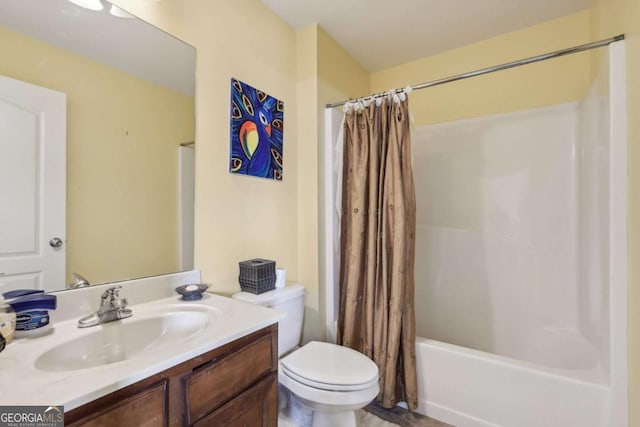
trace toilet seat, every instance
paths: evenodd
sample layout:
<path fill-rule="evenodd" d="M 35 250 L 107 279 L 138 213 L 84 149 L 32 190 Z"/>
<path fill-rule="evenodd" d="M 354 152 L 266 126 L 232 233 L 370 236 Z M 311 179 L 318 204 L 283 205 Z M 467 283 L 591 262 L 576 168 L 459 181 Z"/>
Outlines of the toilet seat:
<path fill-rule="evenodd" d="M 292 393 L 306 405 L 314 410 L 322 409 L 326 411 L 347 410 L 353 410 L 361 408 L 373 400 L 379 394 L 379 386 L 377 381 L 370 387 L 360 390 L 346 391 L 326 390 L 312 387 L 302 383 L 291 377 L 285 371 L 280 371 L 278 375 L 278 382 Z"/>
<path fill-rule="evenodd" d="M 334 391 L 358 391 L 370 388 L 378 383 L 378 368 L 374 362 L 359 352 L 346 347 L 328 343 L 312 341 L 281 360 L 280 364 L 281 372 L 294 380 L 309 387 L 321 390 Z"/>
<path fill-rule="evenodd" d="M 366 383 L 360 384 L 335 384 L 310 380 L 299 375 L 289 370 L 285 366 L 280 365 L 282 372 L 296 381 L 306 385 L 320 390 L 335 391 L 359 391 L 370 387 L 378 383 L 378 378 L 375 378 Z"/>

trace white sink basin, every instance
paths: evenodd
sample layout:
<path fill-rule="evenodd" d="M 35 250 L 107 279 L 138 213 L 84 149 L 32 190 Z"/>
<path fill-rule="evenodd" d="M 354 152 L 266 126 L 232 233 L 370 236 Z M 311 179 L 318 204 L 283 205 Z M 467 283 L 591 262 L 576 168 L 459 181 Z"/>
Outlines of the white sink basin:
<path fill-rule="evenodd" d="M 101 286 L 94 286 L 57 293 L 57 309 L 51 313 L 51 330 L 40 337 L 16 339 L 0 353 L 0 390 L 6 384 L 10 392 L 0 393 L 0 405 L 49 405 L 53 403 L 61 405 L 68 411 L 218 348 L 279 321 L 285 315 L 265 307 L 249 304 L 206 292 L 199 301 L 184 301 L 173 291 L 177 285 L 200 282 L 199 272 L 184 272 L 121 283 L 121 295 L 128 299 L 133 313 L 132 317 L 93 327 L 78 328 L 78 320 L 97 309 L 105 288 Z"/>
<path fill-rule="evenodd" d="M 135 311 L 133 317 L 123 320 L 111 322 L 86 329 L 87 333 L 79 337 L 63 342 L 43 353 L 36 359 L 34 364 L 36 368 L 42 371 L 72 371 L 106 365 L 131 359 L 170 346 L 176 346 L 204 332 L 211 320 L 211 314 L 205 311 L 169 311 L 137 317 Z"/>

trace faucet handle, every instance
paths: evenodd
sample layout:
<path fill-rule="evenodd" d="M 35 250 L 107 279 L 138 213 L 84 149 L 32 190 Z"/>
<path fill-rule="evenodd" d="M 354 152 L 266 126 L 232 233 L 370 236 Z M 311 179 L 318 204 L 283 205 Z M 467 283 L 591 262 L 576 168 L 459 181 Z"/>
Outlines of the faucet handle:
<path fill-rule="evenodd" d="M 116 286 L 108 289 L 103 293 L 102 298 L 103 302 L 110 302 L 119 299 L 119 294 L 121 287 L 122 286 Z"/>

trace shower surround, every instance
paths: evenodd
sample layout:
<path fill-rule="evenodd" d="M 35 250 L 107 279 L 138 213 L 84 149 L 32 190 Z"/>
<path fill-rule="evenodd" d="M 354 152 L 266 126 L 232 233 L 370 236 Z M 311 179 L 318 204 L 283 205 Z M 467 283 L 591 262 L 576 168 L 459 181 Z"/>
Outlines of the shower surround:
<path fill-rule="evenodd" d="M 626 426 L 626 239 L 624 206 L 625 184 L 624 101 L 619 98 L 624 79 L 614 43 L 610 72 L 595 80 L 589 94 L 577 102 L 421 127 L 415 130 L 413 138 L 417 209 L 416 256 L 416 318 L 418 339 L 417 350 L 421 412 L 459 426 Z"/>

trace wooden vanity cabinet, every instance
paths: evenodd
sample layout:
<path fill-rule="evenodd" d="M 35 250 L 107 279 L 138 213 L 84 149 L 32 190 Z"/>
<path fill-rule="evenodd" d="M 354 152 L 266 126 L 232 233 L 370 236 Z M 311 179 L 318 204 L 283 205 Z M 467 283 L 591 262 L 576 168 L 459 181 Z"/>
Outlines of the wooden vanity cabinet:
<path fill-rule="evenodd" d="M 70 411 L 65 414 L 65 426 L 105 426 L 131 427 L 180 426 L 277 427 L 277 324 L 270 326 L 185 362 Z"/>

